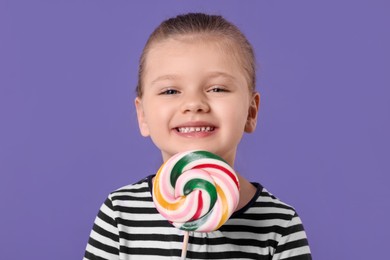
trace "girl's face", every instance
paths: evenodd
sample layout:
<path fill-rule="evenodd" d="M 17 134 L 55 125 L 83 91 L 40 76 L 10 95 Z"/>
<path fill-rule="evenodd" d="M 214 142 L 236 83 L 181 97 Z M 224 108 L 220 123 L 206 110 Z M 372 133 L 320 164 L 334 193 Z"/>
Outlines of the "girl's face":
<path fill-rule="evenodd" d="M 198 149 L 207 150 L 220 156 L 233 166 L 237 147 L 244 132 L 251 132 L 255 129 L 259 102 L 259 93 L 252 94 L 249 90 L 244 72 L 238 61 L 223 48 L 214 41 L 191 41 L 187 38 L 178 38 L 167 40 L 152 47 L 147 55 L 143 80 L 143 96 L 136 98 L 135 102 L 140 130 L 143 136 L 150 136 L 157 147 L 161 150 L 164 162 L 178 152 Z"/>

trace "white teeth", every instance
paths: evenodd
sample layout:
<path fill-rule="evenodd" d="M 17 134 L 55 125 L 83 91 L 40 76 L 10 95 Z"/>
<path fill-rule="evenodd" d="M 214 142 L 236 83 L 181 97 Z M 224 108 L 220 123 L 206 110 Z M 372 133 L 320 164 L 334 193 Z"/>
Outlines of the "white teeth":
<path fill-rule="evenodd" d="M 214 127 L 210 127 L 209 126 L 205 127 L 181 127 L 177 128 L 178 131 L 182 133 L 200 132 L 209 132 L 214 130 Z"/>

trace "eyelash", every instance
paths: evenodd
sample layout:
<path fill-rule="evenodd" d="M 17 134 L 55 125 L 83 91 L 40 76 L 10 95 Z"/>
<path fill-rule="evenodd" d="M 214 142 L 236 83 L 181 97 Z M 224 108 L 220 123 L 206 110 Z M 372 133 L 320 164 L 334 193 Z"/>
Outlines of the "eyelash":
<path fill-rule="evenodd" d="M 214 86 L 207 91 L 209 92 L 227 92 L 229 91 L 225 88 L 220 86 Z"/>
<path fill-rule="evenodd" d="M 159 93 L 159 95 L 171 95 L 178 94 L 179 92 L 178 90 L 172 89 L 167 89 Z"/>

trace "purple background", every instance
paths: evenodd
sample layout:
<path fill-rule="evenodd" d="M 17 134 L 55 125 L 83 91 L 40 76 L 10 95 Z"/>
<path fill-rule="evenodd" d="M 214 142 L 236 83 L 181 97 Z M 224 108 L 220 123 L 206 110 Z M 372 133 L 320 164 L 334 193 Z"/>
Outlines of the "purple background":
<path fill-rule="evenodd" d="M 140 137 L 133 105 L 139 55 L 148 35 L 164 19 L 187 11 L 203 11 L 221 14 L 239 26 L 254 45 L 260 66 L 258 86 L 262 99 L 258 128 L 255 133 L 244 137 L 236 162 L 236 168 L 249 179 L 260 182 L 279 198 L 296 207 L 304 222 L 315 259 L 385 259 L 389 240 L 390 108 L 390 24 L 389 5 L 387 1 L 241 1 L 38 1 L 0 1 L 0 258 L 8 260 L 33 259 L 81 259 L 93 221 L 100 206 L 109 192 L 155 172 L 162 159 L 150 140 Z"/>

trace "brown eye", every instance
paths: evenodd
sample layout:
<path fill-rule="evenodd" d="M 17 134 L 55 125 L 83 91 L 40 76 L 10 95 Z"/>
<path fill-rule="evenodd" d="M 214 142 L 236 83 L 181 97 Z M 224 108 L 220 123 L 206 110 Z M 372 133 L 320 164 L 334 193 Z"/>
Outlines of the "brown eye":
<path fill-rule="evenodd" d="M 216 87 L 212 87 L 209 91 L 210 92 L 228 92 L 228 90 L 224 88 L 219 86 L 214 86 Z"/>
<path fill-rule="evenodd" d="M 174 89 L 168 89 L 160 93 L 160 95 L 172 95 L 177 94 L 180 92 Z"/>

